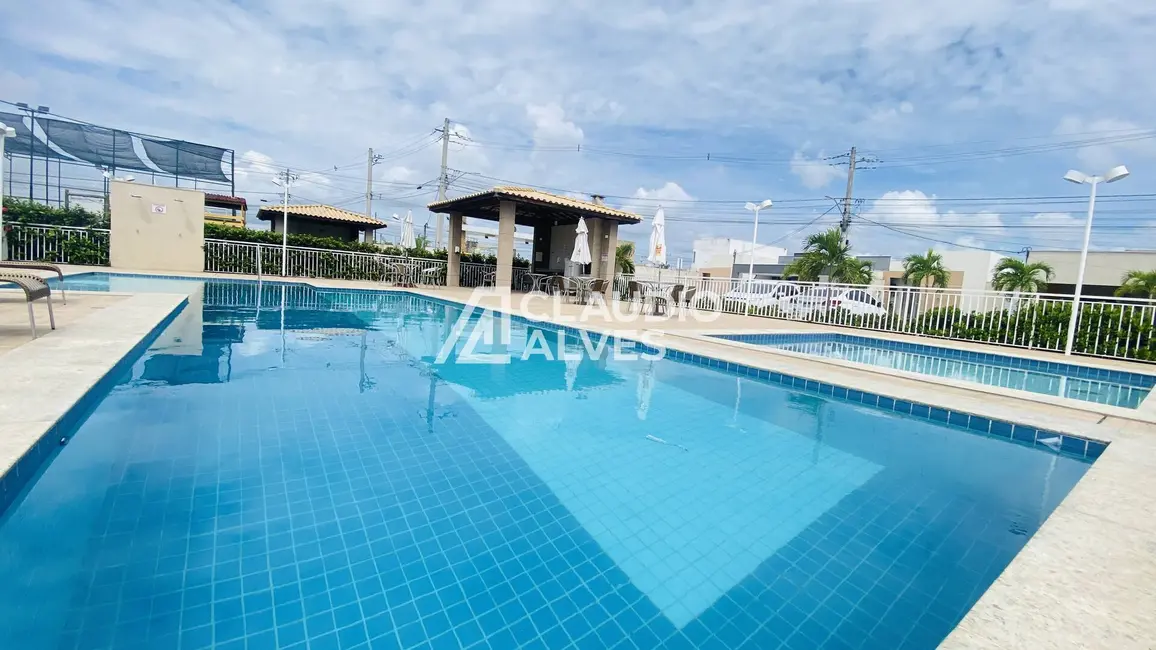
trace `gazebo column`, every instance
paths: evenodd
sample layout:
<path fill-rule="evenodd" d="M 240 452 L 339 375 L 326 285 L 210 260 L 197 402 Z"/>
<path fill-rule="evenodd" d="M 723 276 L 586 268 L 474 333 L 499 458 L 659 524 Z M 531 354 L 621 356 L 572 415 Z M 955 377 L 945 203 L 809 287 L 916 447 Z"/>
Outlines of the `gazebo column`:
<path fill-rule="evenodd" d="M 602 237 L 602 250 L 606 260 L 601 265 L 599 277 L 607 281 L 607 292 L 612 291 L 616 267 L 616 253 L 618 241 L 617 233 L 619 224 L 617 221 L 603 220 Z"/>
<path fill-rule="evenodd" d="M 446 281 L 447 287 L 460 287 L 460 258 L 462 250 L 460 244 L 462 240 L 463 222 L 462 213 L 450 213 L 450 231 L 448 241 L 447 268 Z"/>
<path fill-rule="evenodd" d="M 515 227 L 516 203 L 511 201 L 499 201 L 499 216 L 497 262 L 495 281 L 495 287 L 500 291 L 509 292 L 512 283 L 514 246 L 515 240 Z"/>

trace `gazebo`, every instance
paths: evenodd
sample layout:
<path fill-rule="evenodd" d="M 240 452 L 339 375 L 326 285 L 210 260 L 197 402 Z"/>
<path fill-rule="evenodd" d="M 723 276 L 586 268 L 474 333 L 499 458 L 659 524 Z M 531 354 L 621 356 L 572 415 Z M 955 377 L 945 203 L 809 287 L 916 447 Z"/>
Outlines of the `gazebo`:
<path fill-rule="evenodd" d="M 495 287 L 509 289 L 513 276 L 513 261 L 516 224 L 533 228 L 533 248 L 531 267 L 534 272 L 564 272 L 573 249 L 576 227 L 580 218 L 584 218 L 588 227 L 591 258 L 590 276 L 613 281 L 619 225 L 641 223 L 640 215 L 605 206 L 597 196 L 589 202 L 522 187 L 498 186 L 489 190 L 428 204 L 430 212 L 450 215 L 447 286 L 459 286 L 459 265 L 464 217 L 498 222 L 498 248 Z"/>

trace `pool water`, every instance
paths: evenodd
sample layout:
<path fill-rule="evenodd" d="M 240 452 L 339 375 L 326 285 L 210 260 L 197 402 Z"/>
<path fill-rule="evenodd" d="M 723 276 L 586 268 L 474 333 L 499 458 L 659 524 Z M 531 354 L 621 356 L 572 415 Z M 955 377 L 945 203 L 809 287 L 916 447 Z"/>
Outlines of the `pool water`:
<path fill-rule="evenodd" d="M 515 321 L 508 366 L 436 361 L 462 312 L 459 307 L 403 293 L 319 291 L 303 286 L 197 281 L 191 302 L 101 401 L 24 495 L 0 520 L 0 648 L 42 649 L 477 648 L 936 648 L 1089 467 L 1088 461 L 926 420 L 833 399 L 681 362 L 583 353 L 577 338 Z M 556 358 L 520 355 L 535 340 Z"/>
<path fill-rule="evenodd" d="M 911 343 L 840 334 L 727 334 L 716 337 L 812 355 L 924 374 L 1128 408 L 1137 408 L 1156 384 L 1156 375 L 1119 371 Z"/>

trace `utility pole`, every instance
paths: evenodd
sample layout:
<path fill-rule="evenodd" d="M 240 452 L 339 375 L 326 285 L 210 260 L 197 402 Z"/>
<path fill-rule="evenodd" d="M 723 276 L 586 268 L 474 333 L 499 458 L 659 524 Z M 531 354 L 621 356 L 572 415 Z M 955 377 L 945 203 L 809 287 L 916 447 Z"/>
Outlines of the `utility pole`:
<path fill-rule="evenodd" d="M 382 160 L 382 156 L 373 154 L 373 148 L 369 148 L 367 160 L 367 182 L 365 198 L 366 199 L 365 210 L 365 217 L 372 218 L 373 167 Z M 364 242 L 370 242 L 373 235 L 373 231 L 367 229 L 363 238 Z"/>
<path fill-rule="evenodd" d="M 448 186 L 448 173 L 447 169 L 448 157 L 448 150 L 450 134 L 450 121 L 448 117 L 444 119 L 443 127 L 440 131 L 442 135 L 442 146 L 440 172 L 438 186 L 438 201 L 443 201 L 447 198 L 446 194 Z M 438 214 L 437 219 L 436 237 L 435 248 L 441 247 L 444 218 Z"/>
<path fill-rule="evenodd" d="M 840 224 L 840 231 L 845 241 L 847 238 L 847 233 L 850 227 L 851 207 L 851 202 L 853 191 L 854 176 L 856 167 L 857 157 L 857 149 L 853 146 L 850 151 L 849 160 L 849 169 L 847 181 L 845 197 L 843 205 L 842 218 Z"/>
<path fill-rule="evenodd" d="M 857 153 L 857 148 L 853 146 L 848 154 L 843 154 L 826 158 L 830 165 L 848 165 L 848 172 L 845 196 L 841 206 L 841 220 L 839 228 L 844 240 L 848 241 L 848 233 L 851 223 L 851 218 L 854 204 L 853 197 L 854 178 L 858 165 L 862 163 L 873 164 L 879 162 L 874 156 L 860 157 Z"/>
<path fill-rule="evenodd" d="M 283 218 L 281 224 L 282 238 L 281 276 L 286 276 L 287 264 L 288 202 L 291 186 L 295 183 L 299 176 L 287 168 L 283 172 L 279 172 L 272 182 L 277 185 L 283 188 Z"/>

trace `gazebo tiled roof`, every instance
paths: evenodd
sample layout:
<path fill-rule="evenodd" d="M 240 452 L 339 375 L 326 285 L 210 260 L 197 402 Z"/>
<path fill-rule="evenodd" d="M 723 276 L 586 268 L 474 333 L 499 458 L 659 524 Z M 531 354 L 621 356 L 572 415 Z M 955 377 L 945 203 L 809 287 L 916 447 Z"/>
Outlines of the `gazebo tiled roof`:
<path fill-rule="evenodd" d="M 591 202 L 554 194 L 531 188 L 512 186 L 497 186 L 488 190 L 427 204 L 430 211 L 440 213 L 446 213 L 460 210 L 469 216 L 475 216 L 472 210 L 485 209 L 486 204 L 493 205 L 502 200 L 511 200 L 527 206 L 537 206 L 575 214 L 581 213 L 627 224 L 634 224 L 642 222 L 642 217 L 630 212 Z"/>

